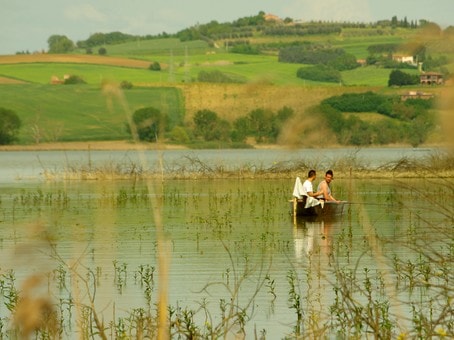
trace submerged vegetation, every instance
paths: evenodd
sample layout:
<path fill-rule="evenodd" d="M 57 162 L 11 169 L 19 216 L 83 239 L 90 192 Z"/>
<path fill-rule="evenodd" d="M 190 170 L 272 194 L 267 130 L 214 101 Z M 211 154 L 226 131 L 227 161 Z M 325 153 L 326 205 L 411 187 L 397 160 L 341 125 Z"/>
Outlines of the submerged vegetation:
<path fill-rule="evenodd" d="M 270 318 L 287 309 L 284 329 L 278 338 L 410 338 L 451 337 L 454 324 L 452 303 L 454 272 L 453 184 L 450 179 L 428 179 L 415 182 L 393 181 L 391 187 L 395 192 L 378 184 L 372 187 L 368 182 L 352 184 L 348 179 L 336 187 L 342 196 L 364 204 L 351 206 L 340 221 L 297 221 L 293 225 L 278 203 L 286 200 L 288 193 L 285 180 L 257 185 L 257 181 L 243 182 L 240 190 L 235 179 L 233 187 L 220 182 L 188 191 L 175 184 L 161 191 L 150 191 L 150 186 L 130 181 L 96 190 L 91 183 L 84 189 L 31 188 L 2 196 L 0 210 L 6 221 L 17 228 L 29 214 L 55 216 L 46 227 L 33 236 L 34 248 L 49 261 L 43 270 L 24 274 L 21 270 L 5 266 L 0 269 L 0 335 L 9 338 L 32 336 L 51 339 L 77 336 L 82 339 L 98 338 L 158 338 L 159 326 L 164 328 L 164 338 L 216 339 L 232 336 L 261 339 L 273 338 L 273 323 L 255 325 L 258 311 L 268 311 Z M 178 215 L 189 222 L 193 243 L 187 249 L 173 237 L 174 263 L 181 257 L 190 256 L 191 261 L 212 256 L 207 243 L 217 248 L 216 270 L 191 298 L 196 302 L 170 301 L 164 310 L 159 308 L 162 291 L 159 282 L 163 275 L 155 238 L 148 230 L 135 229 L 135 222 L 129 217 L 123 230 L 118 224 L 124 211 L 131 208 L 136 216 L 156 202 L 160 203 L 163 222 L 170 234 Z M 92 245 L 85 245 L 70 258 L 61 244 L 70 220 L 55 218 L 73 210 L 81 225 L 96 216 L 111 223 L 107 230 L 114 228 L 124 243 L 130 240 L 121 233 L 133 234 L 135 247 L 146 248 L 146 239 L 151 239 L 151 256 L 147 255 L 132 263 L 119 252 L 102 265 L 95 260 L 103 257 L 101 250 Z M 392 226 L 383 231 L 378 223 L 383 211 L 394 218 L 386 219 Z M 2 249 L 8 248 L 11 239 L 3 234 Z M 89 226 L 75 227 L 91 238 Z M 104 213 L 119 212 L 117 221 Z M 82 237 L 76 231 L 69 233 L 81 241 Z M 277 270 L 283 259 L 288 267 Z M 379 205 L 376 212 L 366 210 L 374 205 Z M 85 207 L 87 216 L 81 215 L 79 207 Z M 289 228 L 294 236 L 283 236 Z M 127 298 L 126 306 L 120 302 L 121 298 Z"/>

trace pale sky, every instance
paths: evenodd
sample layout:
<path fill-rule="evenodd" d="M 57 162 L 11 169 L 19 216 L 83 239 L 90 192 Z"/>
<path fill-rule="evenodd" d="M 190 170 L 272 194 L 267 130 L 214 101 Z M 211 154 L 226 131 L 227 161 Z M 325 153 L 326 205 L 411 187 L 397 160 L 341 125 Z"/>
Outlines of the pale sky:
<path fill-rule="evenodd" d="M 18 51 L 27 51 L 31 52 L 48 48 L 47 39 L 53 34 L 64 35 L 73 41 L 86 40 L 91 34 L 99 32 L 106 33 L 117 31 L 124 33 L 138 35 L 156 35 L 163 32 L 174 33 L 198 23 L 204 24 L 214 20 L 221 22 L 230 22 L 242 17 L 256 15 L 261 11 L 277 15 L 282 18 L 288 17 L 304 21 L 317 20 L 328 20 L 366 22 L 392 18 L 395 14 L 400 20 L 407 16 L 407 21 L 424 19 L 435 22 L 443 28 L 454 24 L 454 0 L 232 0 L 226 1 L 204 0 L 0 0 L 0 54 L 14 54 Z"/>

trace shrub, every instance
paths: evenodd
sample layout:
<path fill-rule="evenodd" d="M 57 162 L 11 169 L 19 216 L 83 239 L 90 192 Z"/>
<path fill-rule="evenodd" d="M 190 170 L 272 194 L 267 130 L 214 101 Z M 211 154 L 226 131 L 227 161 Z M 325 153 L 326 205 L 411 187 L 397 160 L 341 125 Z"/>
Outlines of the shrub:
<path fill-rule="evenodd" d="M 316 81 L 325 82 L 341 82 L 342 80 L 341 73 L 337 70 L 329 66 L 321 65 L 315 65 L 317 66 L 299 68 L 297 71 L 297 77 L 299 78 Z"/>
<path fill-rule="evenodd" d="M 5 145 L 10 144 L 17 139 L 17 135 L 22 123 L 18 115 L 14 111 L 4 108 L 0 107 L 0 144 Z"/>
<path fill-rule="evenodd" d="M 175 142 L 177 143 L 184 144 L 188 143 L 190 140 L 190 138 L 187 132 L 184 127 L 178 126 L 177 126 L 173 128 L 170 133 L 170 139 Z"/>
<path fill-rule="evenodd" d="M 161 66 L 159 62 L 155 61 L 154 62 L 150 64 L 149 69 L 150 70 L 155 71 L 159 71 L 161 70 Z"/>
<path fill-rule="evenodd" d="M 63 84 L 67 85 L 82 84 L 86 84 L 86 82 L 80 76 L 74 75 L 70 75 L 69 77 L 64 80 Z"/>
<path fill-rule="evenodd" d="M 130 82 L 125 80 L 120 83 L 120 88 L 125 89 L 131 89 L 133 88 L 133 84 Z"/>

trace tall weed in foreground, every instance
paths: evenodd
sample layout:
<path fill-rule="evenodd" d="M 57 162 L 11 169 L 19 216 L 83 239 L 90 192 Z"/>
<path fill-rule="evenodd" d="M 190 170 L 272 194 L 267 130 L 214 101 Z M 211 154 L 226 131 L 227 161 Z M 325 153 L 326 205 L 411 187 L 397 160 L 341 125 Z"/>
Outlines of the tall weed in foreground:
<path fill-rule="evenodd" d="M 157 339 L 161 340 L 169 338 L 167 313 L 168 307 L 168 277 L 170 253 L 170 245 L 168 240 L 164 237 L 162 215 L 162 196 L 156 195 L 150 195 L 150 206 L 152 213 L 152 217 L 156 227 L 156 235 L 158 255 L 158 287 L 157 302 L 158 308 L 157 315 L 158 319 L 157 324 Z M 124 111 L 134 142 L 138 144 L 140 141 L 138 133 L 138 128 L 135 124 L 132 118 L 132 113 L 129 107 L 123 92 L 119 87 L 112 84 L 105 83 L 103 86 L 103 91 L 108 101 L 112 101 L 116 100 L 120 106 Z M 148 193 L 162 193 L 162 185 L 159 187 L 159 179 L 150 179 L 147 181 Z M 142 152 L 138 151 L 140 158 L 141 166 L 146 167 L 147 163 L 146 158 Z M 163 169 L 162 156 L 159 160 L 158 168 Z M 157 139 L 157 146 L 161 142 Z"/>
<path fill-rule="evenodd" d="M 409 215 L 408 226 L 401 234 L 393 238 L 381 237 L 364 211 L 360 216 L 364 221 L 367 248 L 362 255 L 350 266 L 334 261 L 332 269 L 336 279 L 333 287 L 335 294 L 334 303 L 330 306 L 331 320 L 330 325 L 331 331 L 344 338 L 362 338 L 366 336 L 376 339 L 401 338 L 418 338 L 453 337 L 454 316 L 453 301 L 454 291 L 452 283 L 454 279 L 454 219 L 452 206 L 454 187 L 450 179 L 434 182 L 429 179 L 426 184 L 428 188 L 421 184 L 418 188 L 405 186 L 405 183 L 400 183 L 400 189 L 415 193 L 413 199 L 396 202 L 402 211 Z M 376 266 L 370 267 L 362 263 L 365 257 L 375 259 Z M 418 209 L 415 203 L 418 198 L 425 203 Z M 436 215 L 438 223 L 433 222 L 427 215 Z M 406 205 L 409 200 L 412 205 Z"/>

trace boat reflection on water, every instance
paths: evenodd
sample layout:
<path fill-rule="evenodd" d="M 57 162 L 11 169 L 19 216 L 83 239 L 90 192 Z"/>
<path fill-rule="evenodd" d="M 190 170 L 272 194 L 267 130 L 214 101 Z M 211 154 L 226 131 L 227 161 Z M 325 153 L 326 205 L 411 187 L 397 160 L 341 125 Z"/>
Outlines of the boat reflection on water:
<path fill-rule="evenodd" d="M 339 204 L 333 202 L 333 207 L 336 206 L 336 213 L 332 214 L 306 215 L 298 215 L 292 214 L 293 228 L 293 236 L 295 248 L 295 255 L 298 260 L 300 260 L 315 253 L 319 254 L 323 253 L 327 255 L 330 253 L 332 234 L 336 228 L 342 223 L 343 209 L 347 202 L 342 202 Z"/>
<path fill-rule="evenodd" d="M 347 201 L 325 202 L 320 201 L 315 205 L 307 208 L 306 201 L 306 197 L 300 199 L 294 198 L 289 201 L 290 205 L 290 213 L 292 217 L 294 226 L 294 232 L 295 254 L 298 259 L 302 258 L 304 254 L 309 255 L 313 252 L 320 250 L 317 248 L 324 247 L 327 253 L 329 252 L 329 236 L 330 232 L 333 228 L 333 224 L 342 216 L 345 207 L 348 203 Z"/>
<path fill-rule="evenodd" d="M 330 232 L 333 228 L 332 224 L 334 223 L 333 219 L 326 219 L 315 216 L 303 216 L 297 218 L 293 226 L 293 234 L 295 254 L 296 259 L 301 260 L 309 256 L 322 253 L 329 254 L 330 242 Z"/>
<path fill-rule="evenodd" d="M 294 221 L 292 228 L 293 232 L 294 252 L 295 266 L 298 272 L 305 277 L 307 306 L 310 306 L 310 312 L 318 316 L 320 324 L 326 324 L 329 313 L 326 312 L 326 306 L 331 306 L 333 297 L 332 295 L 331 276 L 331 263 L 333 259 L 333 239 L 337 229 L 342 223 L 342 218 L 338 218 L 319 216 L 298 216 Z"/>

